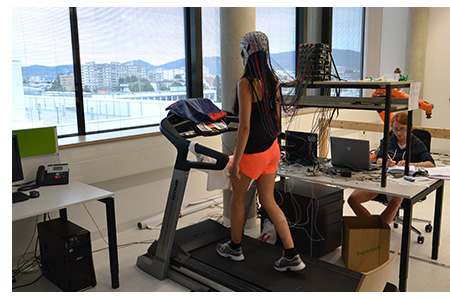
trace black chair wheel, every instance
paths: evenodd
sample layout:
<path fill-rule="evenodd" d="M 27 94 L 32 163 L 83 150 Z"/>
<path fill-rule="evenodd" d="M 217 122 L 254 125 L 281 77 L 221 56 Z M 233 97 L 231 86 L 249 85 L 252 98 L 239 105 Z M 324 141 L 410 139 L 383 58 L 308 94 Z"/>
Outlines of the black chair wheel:
<path fill-rule="evenodd" d="M 417 241 L 419 244 L 423 244 L 424 242 L 424 237 L 422 236 L 418 236 Z"/>
<path fill-rule="evenodd" d="M 429 224 L 425 226 L 425 231 L 429 233 L 430 232 L 432 232 L 433 227 L 431 226 L 433 225 Z"/>

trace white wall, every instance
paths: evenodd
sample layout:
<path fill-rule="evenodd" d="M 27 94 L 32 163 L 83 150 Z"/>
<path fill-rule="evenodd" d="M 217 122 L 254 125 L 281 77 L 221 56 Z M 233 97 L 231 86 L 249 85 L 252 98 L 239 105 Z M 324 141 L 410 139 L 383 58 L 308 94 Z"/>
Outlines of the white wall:
<path fill-rule="evenodd" d="M 388 7 L 390 8 L 383 8 L 382 25 L 382 39 L 381 48 L 380 71 L 380 76 L 383 76 L 384 74 L 393 73 L 396 67 L 400 67 L 404 72 L 406 67 L 406 51 L 408 24 L 408 14 L 409 8 L 402 7 L 396 8 Z"/>
<path fill-rule="evenodd" d="M 434 7 L 429 9 L 428 30 L 426 44 L 426 50 L 424 80 L 422 84 L 423 100 L 430 102 L 435 106 L 431 119 L 426 119 L 424 111 L 418 110 L 421 117 L 420 126 L 442 128 L 450 128 L 450 82 L 448 74 L 450 67 L 450 61 L 447 57 L 450 44 L 450 8 Z M 365 69 L 365 75 L 370 76 L 381 76 L 386 73 L 392 73 L 395 67 L 398 66 L 405 71 L 407 36 L 407 28 L 409 12 L 409 8 L 382 8 L 382 12 L 378 13 L 380 8 L 368 8 L 368 17 L 373 18 L 369 21 L 371 28 L 366 28 L 367 38 L 366 44 L 371 45 L 370 49 L 365 49 L 371 54 L 366 59 L 366 66 L 370 69 Z M 366 111 L 346 111 L 342 110 L 337 119 L 382 123 L 376 112 Z M 345 135 L 369 139 L 372 147 L 377 144 L 382 136 L 378 133 L 360 132 L 356 135 L 355 131 L 332 129 L 332 135 Z M 433 138 L 430 151 L 450 153 L 450 140 Z M 380 43 L 379 48 L 370 42 Z M 379 62 L 378 69 L 375 67 L 379 56 Z M 377 12 L 374 14 L 370 14 L 371 9 Z"/>
<path fill-rule="evenodd" d="M 427 40 L 426 45 L 425 70 L 423 86 L 423 100 L 433 103 L 434 107 L 431 119 L 426 119 L 425 114 L 422 114 L 421 125 L 425 126 L 443 128 L 450 128 L 450 79 L 449 75 L 450 67 L 449 51 L 450 47 L 450 7 L 430 8 L 429 14 Z M 431 147 L 433 152 L 450 152 L 450 140 L 438 139 L 433 139 Z"/>
<path fill-rule="evenodd" d="M 60 150 L 60 161 L 69 163 L 70 179 L 90 184 L 114 192 L 117 229 L 119 231 L 136 226 L 138 222 L 163 211 L 166 202 L 176 154 L 176 150 L 163 135 L 155 136 Z M 90 231 L 94 240 L 100 238 L 97 228 L 88 213 L 86 207 L 105 237 L 106 237 L 106 217 L 104 204 L 96 201 L 81 205 L 68 208 L 68 219 Z M 189 203 L 222 194 L 222 190 L 206 192 L 206 173 L 196 170 L 191 170 L 185 194 L 184 203 Z M 21 236 L 17 239 L 13 239 L 12 251 L 13 257 L 21 255 L 28 245 L 33 235 L 33 227 L 36 221 L 35 217 L 15 222 L 12 226 L 12 236 Z M 221 150 L 221 141 L 220 137 L 202 138 L 193 139 L 199 143 L 217 150 Z M 195 158 L 190 154 L 188 158 L 195 161 Z M 58 214 L 54 212 L 51 217 L 56 218 Z"/>

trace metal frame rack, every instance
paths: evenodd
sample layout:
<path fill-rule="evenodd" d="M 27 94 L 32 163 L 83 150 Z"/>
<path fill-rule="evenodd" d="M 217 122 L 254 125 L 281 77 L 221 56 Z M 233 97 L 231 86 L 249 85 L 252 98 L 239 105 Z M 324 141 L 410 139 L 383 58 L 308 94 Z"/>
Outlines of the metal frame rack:
<path fill-rule="evenodd" d="M 408 98 L 392 98 L 391 94 L 393 89 L 400 88 L 410 88 L 412 81 L 397 82 L 375 81 L 356 81 L 352 82 L 334 81 L 316 81 L 307 85 L 307 89 L 358 89 L 362 90 L 367 89 L 386 89 L 386 97 L 358 97 L 336 96 L 312 96 L 306 95 L 303 102 L 301 103 L 301 107 L 333 108 L 344 109 L 367 110 L 384 110 L 386 116 L 390 116 L 391 112 L 408 109 Z M 381 187 L 386 187 L 387 163 L 387 157 L 389 138 L 390 122 L 390 118 L 386 117 L 384 123 L 383 148 L 383 159 L 382 168 Z M 405 175 L 409 174 L 411 142 L 412 111 L 408 111 L 407 149 L 406 154 Z M 292 87 L 292 85 L 286 85 L 282 87 Z"/>

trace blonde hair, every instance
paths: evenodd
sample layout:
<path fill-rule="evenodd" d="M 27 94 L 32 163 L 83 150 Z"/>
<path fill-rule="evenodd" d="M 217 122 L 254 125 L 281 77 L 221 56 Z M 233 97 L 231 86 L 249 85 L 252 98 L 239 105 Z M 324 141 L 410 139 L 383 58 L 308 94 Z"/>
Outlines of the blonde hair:
<path fill-rule="evenodd" d="M 408 122 L 408 114 L 403 112 L 399 112 L 394 115 L 394 116 L 391 120 L 391 128 L 393 128 L 393 123 L 396 122 L 402 125 L 403 125 L 407 126 Z M 411 126 L 411 132 L 413 135 L 414 126 Z"/>
<path fill-rule="evenodd" d="M 399 113 L 395 114 L 391 121 L 391 125 L 392 127 L 394 122 L 395 122 L 399 123 L 403 125 L 407 125 L 408 123 L 408 114 L 407 114 L 403 112 L 397 112 Z"/>

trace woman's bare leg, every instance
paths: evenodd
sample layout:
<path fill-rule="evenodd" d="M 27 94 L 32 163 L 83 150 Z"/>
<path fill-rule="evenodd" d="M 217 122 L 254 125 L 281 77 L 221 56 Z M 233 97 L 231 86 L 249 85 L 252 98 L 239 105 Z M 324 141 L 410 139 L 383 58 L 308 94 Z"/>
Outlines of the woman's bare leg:
<path fill-rule="evenodd" d="M 247 191 L 250 183 L 252 179 L 240 172 L 241 177 L 239 180 L 231 179 L 233 189 L 231 201 L 230 214 L 231 234 L 231 238 L 232 242 L 236 244 L 240 244 L 242 239 L 243 226 L 244 222 L 245 214 L 245 200 L 247 195 Z"/>
<path fill-rule="evenodd" d="M 400 206 L 403 200 L 403 197 L 387 196 L 388 200 L 388 204 L 384 211 L 380 215 L 383 220 L 388 224 L 392 222 L 395 217 Z"/>
<path fill-rule="evenodd" d="M 362 204 L 375 198 L 378 194 L 378 193 L 369 192 L 360 190 L 355 190 L 349 197 L 347 201 L 350 206 L 355 214 L 358 216 L 370 216 L 372 215 Z"/>
<path fill-rule="evenodd" d="M 294 244 L 289 228 L 286 218 L 282 210 L 280 209 L 275 200 L 274 195 L 275 173 L 271 174 L 264 174 L 260 176 L 256 182 L 257 191 L 258 191 L 259 200 L 261 204 L 268 214 L 269 217 L 273 223 L 285 249 L 289 249 L 294 248 Z"/>

